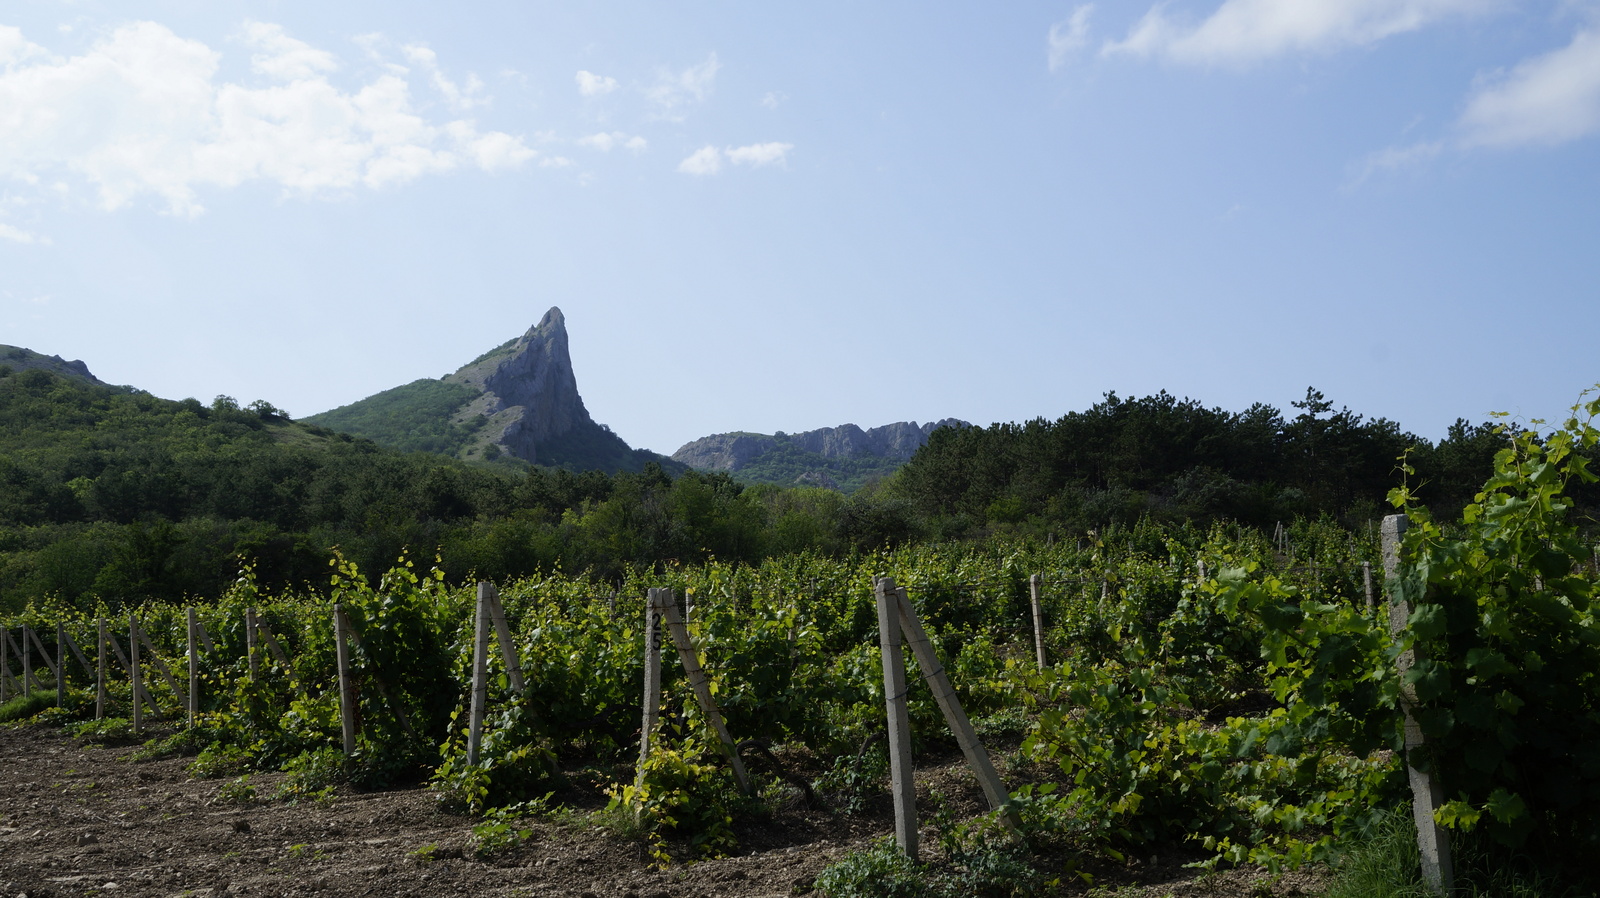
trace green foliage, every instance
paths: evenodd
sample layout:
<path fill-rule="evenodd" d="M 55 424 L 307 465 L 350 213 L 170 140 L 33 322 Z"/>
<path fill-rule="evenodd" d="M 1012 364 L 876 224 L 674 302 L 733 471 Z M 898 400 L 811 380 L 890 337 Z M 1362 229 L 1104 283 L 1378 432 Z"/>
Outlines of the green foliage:
<path fill-rule="evenodd" d="M 689 739 L 677 749 L 654 747 L 641 767 L 638 782 L 612 788 L 610 810 L 629 812 L 635 817 L 655 863 L 664 866 L 670 863 L 668 840 L 685 840 L 689 857 L 715 857 L 723 855 L 738 845 L 732 829 L 731 795 L 736 790 L 727 770 L 703 759 L 704 752 L 695 740 Z"/>
<path fill-rule="evenodd" d="M 1500 844 L 1548 853 L 1549 864 L 1578 865 L 1594 876 L 1600 851 L 1600 626 L 1595 617 L 1597 590 L 1592 547 L 1582 539 L 1572 513 L 1571 487 L 1595 481 L 1588 458 L 1600 438 L 1592 420 L 1600 413 L 1600 399 L 1581 402 L 1563 428 L 1542 438 L 1529 431 L 1502 430 L 1510 444 L 1495 457 L 1494 473 L 1451 529 L 1436 523 L 1403 487 L 1392 497 L 1411 517 L 1394 594 L 1412 607 L 1398 650 L 1414 650 L 1416 660 L 1404 680 L 1428 743 L 1426 760 L 1452 799 L 1440 813 L 1441 822 L 1461 830 L 1481 829 Z"/>
<path fill-rule="evenodd" d="M 368 439 L 382 446 L 401 451 L 418 451 L 454 456 L 462 452 L 487 419 L 476 417 L 468 424 L 457 424 L 454 419 L 459 407 L 481 394 L 480 390 L 470 385 L 440 380 L 423 379 L 378 393 L 359 402 L 303 418 L 306 423 Z"/>
<path fill-rule="evenodd" d="M 133 732 L 130 719 L 116 717 L 108 717 L 101 719 L 84 721 L 68 726 L 68 732 L 80 740 L 108 744 L 131 744 L 139 739 Z"/>
<path fill-rule="evenodd" d="M 0 722 L 11 722 L 34 717 L 54 705 L 56 697 L 53 691 L 38 690 L 17 696 L 0 705 Z"/>

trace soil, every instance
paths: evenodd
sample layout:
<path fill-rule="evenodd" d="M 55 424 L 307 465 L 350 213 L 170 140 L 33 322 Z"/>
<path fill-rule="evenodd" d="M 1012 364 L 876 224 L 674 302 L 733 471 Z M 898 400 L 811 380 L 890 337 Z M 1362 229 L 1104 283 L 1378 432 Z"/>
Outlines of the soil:
<path fill-rule="evenodd" d="M 344 790 L 325 801 L 231 803 L 221 797 L 230 781 L 190 779 L 188 757 L 134 762 L 131 747 L 78 742 L 53 726 L 0 726 L 0 898 L 75 896 L 382 896 L 615 896 L 619 898 L 695 898 L 818 895 L 812 884 L 824 866 L 893 832 L 886 800 L 856 816 L 809 808 L 798 793 L 762 820 L 736 821 L 739 855 L 654 869 L 639 842 L 624 840 L 574 814 L 567 822 L 533 822 L 531 840 L 485 859 L 474 855 L 471 818 L 447 813 L 423 786 L 370 793 Z M 1250 868 L 1204 876 L 1183 864 L 1193 858 L 1173 855 L 1140 859 L 1126 866 L 1096 871 L 1094 886 L 1069 880 L 1058 894 L 1156 898 L 1169 895 L 1256 898 L 1315 894 L 1322 882 L 1316 872 L 1274 877 Z M 932 759 L 918 770 L 919 796 L 938 790 L 957 814 L 977 814 L 983 798 L 957 758 Z M 280 775 L 256 774 L 250 779 L 260 794 L 271 794 Z M 924 860 L 938 855 L 935 832 L 923 828 Z"/>

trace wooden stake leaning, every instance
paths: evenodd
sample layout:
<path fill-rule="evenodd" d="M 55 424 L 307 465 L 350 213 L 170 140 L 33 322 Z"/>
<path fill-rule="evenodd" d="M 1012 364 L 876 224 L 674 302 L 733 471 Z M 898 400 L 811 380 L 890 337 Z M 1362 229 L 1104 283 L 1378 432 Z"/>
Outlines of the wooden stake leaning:
<path fill-rule="evenodd" d="M 1402 679 L 1401 704 L 1404 714 L 1405 746 L 1408 776 L 1413 794 L 1413 811 L 1424 882 L 1434 894 L 1449 895 L 1453 890 L 1453 871 L 1449 832 L 1435 821 L 1434 812 L 1444 804 L 1443 790 L 1438 778 L 1416 767 L 1425 742 L 1420 726 L 1413 713 L 1416 703 L 1415 688 L 1403 683 L 1404 674 L 1415 664 L 1415 653 L 1408 650 L 1397 658 L 1397 669 Z M 1390 595 L 1389 615 L 1391 632 L 1398 633 L 1406 624 L 1412 610 L 1409 602 L 1394 600 L 1393 585 L 1398 573 L 1401 538 L 1407 527 L 1408 519 L 1404 514 L 1384 516 L 1381 528 L 1381 540 L 1385 579 Z"/>
<path fill-rule="evenodd" d="M 515 694 L 520 695 L 526 690 L 515 642 L 507 621 L 503 605 L 499 599 L 497 590 L 492 583 L 484 583 L 481 587 L 487 587 L 488 596 L 487 601 L 503 660 L 506 667 L 508 683 Z"/>
<path fill-rule="evenodd" d="M 650 754 L 652 738 L 658 724 L 661 693 L 661 674 L 659 609 L 660 589 L 650 588 L 647 593 L 645 628 L 643 703 L 639 759 L 637 767 L 636 786 L 642 784 L 645 766 Z"/>
<path fill-rule="evenodd" d="M 172 674 L 169 667 L 159 655 L 152 643 L 141 627 L 134 620 L 132 627 L 137 636 L 138 641 L 143 645 L 148 652 L 151 664 L 162 677 L 178 700 L 180 707 L 188 708 L 189 699 Z"/>
<path fill-rule="evenodd" d="M 129 674 L 131 679 L 133 670 L 133 663 L 128 655 L 124 653 L 118 641 L 114 636 L 107 639 L 109 645 L 118 661 Z M 143 702 L 149 705 L 153 712 L 159 715 L 159 707 L 143 684 L 141 680 L 134 694 L 141 698 Z"/>
<path fill-rule="evenodd" d="M 899 601 L 894 581 L 886 576 L 875 579 L 875 596 L 877 606 L 882 664 L 884 678 L 891 774 L 891 797 L 894 809 L 896 843 L 902 853 L 913 860 L 919 857 L 918 834 L 905 669 L 901 643 Z"/>
<path fill-rule="evenodd" d="M 1010 797 L 963 709 L 922 625 L 909 601 L 906 590 L 902 587 L 895 590 L 901 630 L 933 692 L 935 698 L 970 767 L 979 781 L 991 810 L 1004 810 L 1001 819 L 1014 832 L 1021 822 L 1009 803 Z"/>
<path fill-rule="evenodd" d="M 668 629 L 678 650 L 683 667 L 703 713 L 721 742 L 723 752 L 728 759 L 741 791 L 750 794 L 750 781 L 737 751 L 737 746 L 727 729 L 710 689 L 708 679 L 700 664 L 685 622 L 678 614 L 672 590 L 666 589 L 662 609 Z"/>

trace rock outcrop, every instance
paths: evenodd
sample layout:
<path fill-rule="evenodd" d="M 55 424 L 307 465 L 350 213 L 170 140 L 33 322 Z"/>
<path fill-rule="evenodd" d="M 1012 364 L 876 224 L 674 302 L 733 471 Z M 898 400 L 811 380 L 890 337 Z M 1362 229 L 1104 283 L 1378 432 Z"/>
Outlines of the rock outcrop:
<path fill-rule="evenodd" d="M 564 317 L 560 309 L 553 306 L 534 327 L 519 338 L 445 378 L 446 382 L 460 383 L 480 389 L 482 394 L 457 414 L 462 421 L 481 416 L 488 419 L 488 442 L 499 445 L 502 450 L 523 459 L 537 462 L 539 446 L 578 430 L 598 427 L 589 415 L 578 392 L 570 357 Z"/>
<path fill-rule="evenodd" d="M 5 367 L 17 372 L 36 369 L 82 380 L 101 386 L 109 386 L 93 375 L 82 360 L 67 361 L 56 355 L 47 356 L 22 347 L 0 345 L 0 367 Z"/>
<path fill-rule="evenodd" d="M 967 426 L 966 422 L 951 418 L 920 425 L 916 422 L 900 422 L 864 430 L 853 423 L 799 433 L 769 435 L 741 432 L 712 435 L 687 443 L 672 455 L 672 459 L 701 470 L 720 471 L 737 471 L 785 443 L 827 459 L 872 457 L 905 462 L 926 442 L 933 431 L 942 426 Z"/>

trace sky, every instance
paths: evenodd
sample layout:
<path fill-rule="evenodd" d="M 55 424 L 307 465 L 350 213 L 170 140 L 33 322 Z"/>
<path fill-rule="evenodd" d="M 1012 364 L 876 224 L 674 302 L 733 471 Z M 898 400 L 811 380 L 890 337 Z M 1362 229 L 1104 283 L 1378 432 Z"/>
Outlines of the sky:
<path fill-rule="evenodd" d="M 1600 376 L 1600 0 L 1171 0 L 1167 2 L 634 2 L 298 3 L 281 0 L 8 0 L 0 10 L 0 342 L 85 362 L 100 379 L 170 398 L 265 400 L 302 418 L 417 379 L 441 377 L 533 326 L 552 305 L 564 310 L 578 385 L 591 414 L 632 444 L 667 454 L 701 435 L 959 418 L 976 424 L 1058 417 L 1102 400 L 1167 392 L 1235 412 L 1262 401 L 1286 411 L 1313 386 L 1339 406 L 1437 440 L 1457 418 L 1559 419 Z"/>

